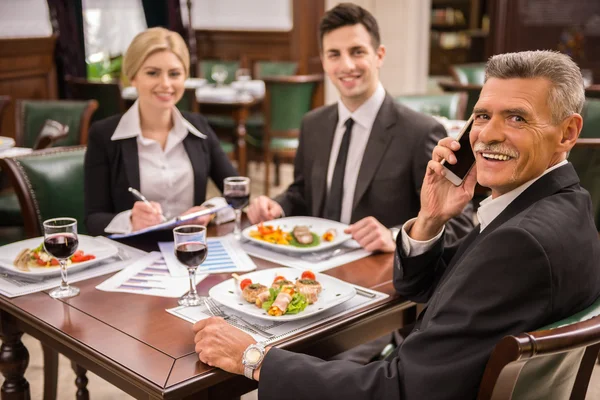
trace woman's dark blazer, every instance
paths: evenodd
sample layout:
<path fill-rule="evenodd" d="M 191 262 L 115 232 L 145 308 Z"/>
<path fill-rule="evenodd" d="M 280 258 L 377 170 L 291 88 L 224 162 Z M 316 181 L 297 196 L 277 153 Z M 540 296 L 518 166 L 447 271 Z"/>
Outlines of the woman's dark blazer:
<path fill-rule="evenodd" d="M 90 235 L 103 235 L 105 228 L 118 213 L 132 208 L 136 200 L 128 190 L 129 186 L 140 190 L 140 181 L 137 137 L 111 141 L 112 136 L 122 116 L 118 115 L 98 121 L 91 126 L 89 133 L 88 146 L 85 158 L 85 180 L 84 184 L 85 202 L 85 223 Z M 189 133 L 183 143 L 192 165 L 194 176 L 194 204 L 199 205 L 205 200 L 207 183 L 209 176 L 222 192 L 224 178 L 239 175 L 221 148 L 217 136 L 209 126 L 205 118 L 198 114 L 182 112 L 183 117 L 208 137 L 204 139 Z"/>

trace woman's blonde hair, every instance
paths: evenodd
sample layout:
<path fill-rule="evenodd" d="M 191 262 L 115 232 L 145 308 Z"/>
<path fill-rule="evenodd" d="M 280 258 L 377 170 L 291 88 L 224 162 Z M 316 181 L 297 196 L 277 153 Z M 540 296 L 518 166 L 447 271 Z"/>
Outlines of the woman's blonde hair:
<path fill-rule="evenodd" d="M 182 37 L 176 32 L 160 27 L 155 27 L 142 32 L 135 36 L 128 48 L 123 58 L 122 73 L 130 82 L 133 79 L 143 63 L 151 54 L 160 51 L 168 50 L 174 53 L 181 61 L 184 67 L 186 77 L 189 77 L 190 61 L 189 51 Z"/>

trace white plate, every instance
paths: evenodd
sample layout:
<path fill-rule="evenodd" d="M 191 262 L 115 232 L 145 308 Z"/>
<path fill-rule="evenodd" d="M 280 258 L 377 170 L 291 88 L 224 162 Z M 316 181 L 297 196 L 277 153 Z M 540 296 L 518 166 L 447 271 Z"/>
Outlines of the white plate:
<path fill-rule="evenodd" d="M 280 227 L 284 232 L 291 232 L 297 226 L 301 225 L 308 226 L 311 232 L 317 233 L 321 240 L 319 245 L 312 247 L 301 248 L 290 245 L 284 245 L 274 244 L 254 238 L 250 236 L 250 230 L 257 230 L 257 224 L 246 228 L 242 231 L 243 237 L 253 243 L 281 252 L 302 254 L 303 253 L 311 253 L 332 248 L 337 246 L 350 239 L 351 235 L 344 233 L 344 229 L 348 227 L 348 225 L 335 221 L 313 217 L 287 217 L 262 223 L 266 226 Z M 332 242 L 327 242 L 322 239 L 322 235 L 329 229 L 336 229 L 336 234 L 335 238 Z"/>
<path fill-rule="evenodd" d="M 184 87 L 187 88 L 198 88 L 203 86 L 206 85 L 207 81 L 206 79 L 200 78 L 189 78 L 184 81 Z"/>
<path fill-rule="evenodd" d="M 26 276 L 51 276 L 60 275 L 60 266 L 50 267 L 29 267 L 31 271 L 21 271 L 14 266 L 13 262 L 19 252 L 26 248 L 32 249 L 38 247 L 43 241 L 43 237 L 39 237 L 13 243 L 0 247 L 0 268 L 8 271 L 12 274 L 16 274 Z M 79 241 L 78 250 L 83 250 L 85 254 L 93 254 L 96 258 L 93 260 L 72 264 L 66 269 L 69 271 L 76 271 L 87 267 L 95 263 L 106 259 L 116 255 L 118 251 L 117 247 L 111 244 L 86 235 L 78 235 Z"/>
<path fill-rule="evenodd" d="M 11 148 L 15 146 L 15 141 L 13 138 L 0 136 L 0 151 L 5 150 Z"/>
<path fill-rule="evenodd" d="M 277 317 L 268 315 L 267 312 L 253 304 L 247 302 L 241 295 L 241 291 L 236 280 L 232 278 L 212 287 L 209 292 L 209 296 L 218 302 L 234 310 L 247 315 L 265 320 L 280 321 L 286 321 L 302 319 L 317 314 L 342 303 L 350 299 L 355 296 L 356 292 L 353 286 L 345 282 L 327 275 L 315 273 L 316 280 L 320 282 L 322 286 L 322 291 L 317 302 L 306 307 L 304 311 L 297 313 L 299 314 L 284 315 Z M 272 283 L 274 278 L 279 275 L 284 276 L 287 280 L 294 281 L 301 276 L 302 270 L 282 267 L 257 271 L 245 274 L 241 276 L 242 279 L 249 278 L 255 283 L 260 283 L 269 287 Z"/>

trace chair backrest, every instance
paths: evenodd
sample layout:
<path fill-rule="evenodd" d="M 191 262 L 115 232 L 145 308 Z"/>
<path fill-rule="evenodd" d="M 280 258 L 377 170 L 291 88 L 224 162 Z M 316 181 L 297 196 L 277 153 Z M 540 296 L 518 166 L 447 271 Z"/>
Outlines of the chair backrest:
<path fill-rule="evenodd" d="M 178 109 L 182 111 L 186 111 L 198 113 L 199 111 L 199 106 L 196 100 L 196 88 L 186 88 L 182 97 L 176 105 Z"/>
<path fill-rule="evenodd" d="M 24 156 L 0 159 L 0 165 L 3 171 L 7 171 L 18 197 L 24 219 L 25 230 L 27 237 L 37 237 L 43 234 L 42 224 L 44 220 L 57 217 L 72 217 L 78 220 L 78 233 L 86 233 L 84 222 L 84 157 L 86 148 L 82 146 L 35 151 Z"/>
<path fill-rule="evenodd" d="M 478 400 L 526 400 L 541 399 L 548 400 L 577 399 L 584 400 L 591 375 L 600 347 L 600 299 L 598 299 L 590 307 L 568 318 L 542 328 L 536 331 L 503 338 L 495 347 L 487 364 L 480 387 Z"/>
<path fill-rule="evenodd" d="M 568 159 L 573 165 L 580 179 L 580 185 L 588 191 L 592 199 L 592 205 L 596 223 L 596 227 L 600 232 L 600 138 L 590 139 L 579 139 L 568 155 Z"/>
<path fill-rule="evenodd" d="M 53 120 L 46 120 L 42 128 L 34 145 L 33 150 L 40 150 L 45 149 L 51 147 L 56 142 L 67 137 L 69 131 L 69 127 L 58 122 Z"/>
<path fill-rule="evenodd" d="M 458 82 L 464 85 L 469 84 L 482 86 L 484 82 L 485 74 L 485 63 L 473 63 L 469 64 L 450 65 L 450 72 L 456 82 Z"/>
<path fill-rule="evenodd" d="M 53 100 L 21 100 L 16 102 L 16 141 L 18 146 L 32 148 L 37 140 L 37 136 L 46 120 L 51 119 L 69 127 L 69 133 L 68 137 L 56 143 L 55 146 L 70 146 L 82 144 L 86 144 L 89 126 L 92 114 L 97 109 L 98 104 L 95 100 L 83 101 Z"/>
<path fill-rule="evenodd" d="M 582 112 L 582 115 L 584 122 L 582 130 L 580 134 L 580 138 L 600 138 L 600 99 L 593 99 L 587 98 Z"/>
<path fill-rule="evenodd" d="M 269 77 L 264 78 L 265 84 L 265 98 L 263 102 L 263 110 L 265 118 L 266 143 L 270 137 L 297 137 L 303 116 L 312 109 L 315 101 L 314 97 L 316 88 L 319 83 L 323 81 L 323 74 L 316 74 L 314 75 L 303 75 L 291 76 Z"/>
<path fill-rule="evenodd" d="M 213 66 L 218 65 L 224 66 L 227 71 L 227 77 L 223 83 L 228 84 L 235 80 L 235 74 L 240 65 L 240 61 L 232 61 L 210 60 L 203 60 L 199 62 L 200 69 L 200 73 L 201 77 L 205 79 L 210 83 L 215 83 L 215 81 L 212 77 L 212 70 Z"/>
<path fill-rule="evenodd" d="M 458 93 L 430 95 L 421 95 L 399 96 L 395 98 L 396 101 L 416 111 L 432 115 L 442 116 L 452 120 L 462 120 L 466 119 L 465 114 L 465 110 L 467 99 L 467 94 L 458 92 Z"/>
<path fill-rule="evenodd" d="M 67 76 L 65 79 L 69 87 L 72 98 L 79 100 L 96 100 L 98 103 L 98 109 L 93 113 L 92 122 L 125 112 L 126 110 L 124 102 L 121 96 L 121 90 L 117 79 L 108 82 L 104 82 L 99 80 L 88 80 L 84 78 L 79 78 Z"/>
<path fill-rule="evenodd" d="M 257 61 L 254 65 L 254 79 L 261 79 L 265 77 L 276 76 L 292 76 L 296 74 L 298 67 L 298 63 L 291 61 Z"/>

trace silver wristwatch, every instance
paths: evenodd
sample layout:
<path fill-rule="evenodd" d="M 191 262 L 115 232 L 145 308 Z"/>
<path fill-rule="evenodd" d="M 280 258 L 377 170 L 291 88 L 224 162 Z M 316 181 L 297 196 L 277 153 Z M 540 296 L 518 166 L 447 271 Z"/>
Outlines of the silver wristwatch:
<path fill-rule="evenodd" d="M 259 342 L 254 344 L 249 345 L 243 354 L 242 361 L 243 366 L 244 364 L 244 375 L 249 379 L 253 380 L 253 372 L 259 367 L 263 360 L 265 355 L 265 347 L 263 343 Z"/>

